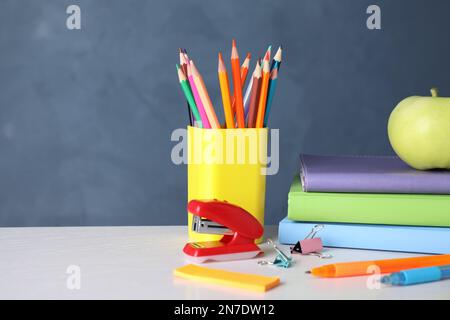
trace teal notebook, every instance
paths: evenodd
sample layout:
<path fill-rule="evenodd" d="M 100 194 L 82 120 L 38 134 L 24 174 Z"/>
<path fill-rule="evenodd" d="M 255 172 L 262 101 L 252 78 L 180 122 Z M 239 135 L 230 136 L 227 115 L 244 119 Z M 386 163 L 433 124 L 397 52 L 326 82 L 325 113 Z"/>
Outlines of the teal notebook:
<path fill-rule="evenodd" d="M 288 219 L 296 221 L 307 221 L 376 224 L 450 227 L 450 195 L 424 194 L 396 194 L 374 193 L 341 193 L 319 192 L 304 192 L 299 177 L 295 177 L 288 196 Z"/>

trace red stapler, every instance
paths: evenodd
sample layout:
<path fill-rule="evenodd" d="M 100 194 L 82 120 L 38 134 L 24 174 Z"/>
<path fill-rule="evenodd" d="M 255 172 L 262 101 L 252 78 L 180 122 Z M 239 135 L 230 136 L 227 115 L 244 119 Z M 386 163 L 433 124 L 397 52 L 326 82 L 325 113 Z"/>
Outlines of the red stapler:
<path fill-rule="evenodd" d="M 199 233 L 218 234 L 225 235 L 218 241 L 195 242 L 186 244 L 183 250 L 189 259 L 195 262 L 202 263 L 208 260 L 221 261 L 243 259 L 250 259 L 262 253 L 261 249 L 255 244 L 255 240 L 259 238 L 263 235 L 263 227 L 258 220 L 245 210 L 240 207 L 224 201 L 212 200 L 193 200 L 188 203 L 188 211 L 193 215 L 192 230 Z"/>

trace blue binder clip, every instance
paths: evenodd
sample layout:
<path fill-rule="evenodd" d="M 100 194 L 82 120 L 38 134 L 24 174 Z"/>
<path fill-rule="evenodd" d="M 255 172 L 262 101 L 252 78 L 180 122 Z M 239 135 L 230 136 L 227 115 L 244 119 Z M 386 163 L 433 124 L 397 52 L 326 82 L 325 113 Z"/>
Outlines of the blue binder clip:
<path fill-rule="evenodd" d="M 284 252 L 279 249 L 271 239 L 268 239 L 267 242 L 269 244 L 274 248 L 277 253 L 277 255 L 274 261 L 272 262 L 266 261 L 264 260 L 258 261 L 259 266 L 260 265 L 274 265 L 278 267 L 285 268 L 289 268 L 292 264 L 292 257 L 287 256 Z"/>

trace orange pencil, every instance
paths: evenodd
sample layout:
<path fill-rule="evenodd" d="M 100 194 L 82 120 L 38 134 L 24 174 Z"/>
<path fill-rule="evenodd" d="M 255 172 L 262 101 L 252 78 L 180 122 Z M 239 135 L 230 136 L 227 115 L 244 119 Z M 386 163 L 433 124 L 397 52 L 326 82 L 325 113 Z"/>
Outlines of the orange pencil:
<path fill-rule="evenodd" d="M 247 78 L 249 67 L 251 57 L 251 53 L 247 53 L 247 55 L 244 61 L 241 66 L 241 86 L 243 87 L 245 84 Z"/>
<path fill-rule="evenodd" d="M 264 122 L 265 109 L 266 105 L 268 89 L 270 74 L 270 68 L 269 63 L 270 57 L 270 53 L 269 49 L 266 53 L 263 63 L 263 67 L 262 80 L 260 92 L 260 97 L 258 105 L 258 110 L 256 122 L 255 127 L 258 128 L 263 128 Z"/>
<path fill-rule="evenodd" d="M 248 73 L 249 66 L 251 57 L 251 53 L 247 53 L 246 59 L 244 61 L 241 66 L 241 84 L 243 88 L 246 81 Z M 230 93 L 231 94 L 232 108 L 232 113 L 234 119 L 235 113 L 235 99 L 234 94 Z"/>
<path fill-rule="evenodd" d="M 241 71 L 241 84 L 242 88 L 244 87 L 247 77 L 248 73 L 250 60 L 251 58 L 251 54 L 249 53 L 248 52 L 246 58 L 244 61 L 241 66 L 240 73 Z M 233 117 L 234 117 L 236 105 L 236 103 L 234 95 L 232 97 L 232 105 Z"/>
<path fill-rule="evenodd" d="M 205 84 L 200 74 L 193 61 L 191 59 L 190 64 L 190 68 L 192 72 L 193 79 L 198 91 L 198 93 L 203 104 L 207 117 L 212 128 L 220 128 L 220 125 L 214 110 L 214 108 L 210 98 Z"/>
<path fill-rule="evenodd" d="M 234 120 L 232 110 L 230 93 L 228 76 L 223 58 L 221 53 L 219 53 L 218 60 L 218 73 L 219 81 L 222 97 L 222 99 L 227 128 L 234 128 Z"/>
<path fill-rule="evenodd" d="M 243 105 L 242 88 L 241 79 L 240 64 L 238 52 L 236 47 L 236 43 L 233 38 L 232 44 L 231 63 L 234 92 L 234 95 L 236 103 L 236 110 L 237 128 L 245 128 L 244 106 Z"/>

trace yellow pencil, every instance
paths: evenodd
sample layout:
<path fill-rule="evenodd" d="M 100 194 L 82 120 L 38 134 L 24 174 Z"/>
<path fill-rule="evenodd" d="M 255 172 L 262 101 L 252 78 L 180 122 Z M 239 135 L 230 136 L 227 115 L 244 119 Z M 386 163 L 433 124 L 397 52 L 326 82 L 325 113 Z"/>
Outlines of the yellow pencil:
<path fill-rule="evenodd" d="M 231 100 L 230 93 L 228 76 L 225 64 L 221 53 L 219 53 L 218 60 L 218 74 L 221 92 L 224 111 L 226 122 L 226 128 L 234 128 L 234 124 L 233 117 Z"/>
<path fill-rule="evenodd" d="M 210 124 L 212 128 L 220 128 L 220 125 L 216 115 L 215 111 L 204 82 L 200 74 L 193 61 L 191 59 L 190 65 L 194 81 L 198 91 L 200 98 L 201 99 Z"/>

